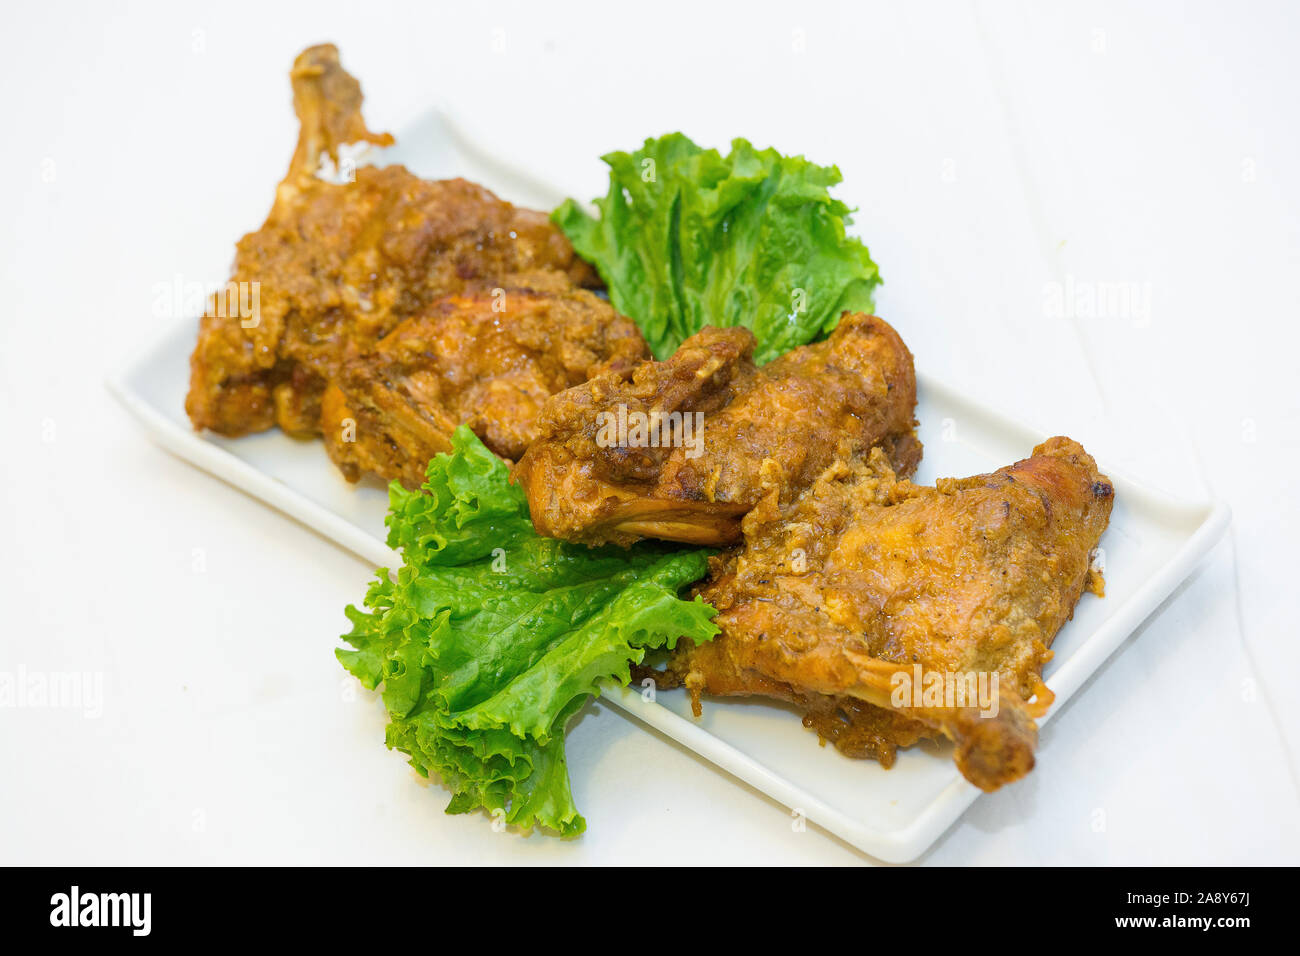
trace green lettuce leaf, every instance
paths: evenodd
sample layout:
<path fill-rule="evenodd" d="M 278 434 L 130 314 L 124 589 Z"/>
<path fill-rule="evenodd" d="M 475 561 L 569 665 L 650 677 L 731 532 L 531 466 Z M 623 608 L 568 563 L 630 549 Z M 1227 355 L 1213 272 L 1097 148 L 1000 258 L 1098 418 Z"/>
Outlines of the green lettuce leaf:
<path fill-rule="evenodd" d="M 353 648 L 335 651 L 342 665 L 371 690 L 380 687 L 390 718 L 386 744 L 408 755 L 418 773 L 439 776 L 453 794 L 447 812 L 458 813 L 484 808 L 519 827 L 542 826 L 568 836 L 586 828 L 571 795 L 564 749 L 565 725 L 605 680 L 630 681 L 630 662 L 641 662 L 649 648 L 672 648 L 682 635 L 701 642 L 716 634 L 712 606 L 678 597 L 680 589 L 706 574 L 708 551 L 646 543 L 630 548 L 590 549 L 536 535 L 522 490 L 510 484 L 506 467 L 463 425 L 453 436 L 453 451 L 431 460 L 423 489 L 413 493 L 395 482 L 390 486 L 389 545 L 403 549 L 403 565 L 394 576 L 380 568 L 364 599 L 365 609 L 346 608 L 353 629 L 342 638 Z"/>
<path fill-rule="evenodd" d="M 595 219 L 573 200 L 566 200 L 551 216 L 581 255 L 598 267 L 616 309 L 637 321 L 657 358 L 667 358 L 685 338 L 706 326 L 749 326 L 757 338 L 755 357 L 759 364 L 831 332 L 844 311 L 873 311 L 872 291 L 879 283 L 878 270 L 862 242 L 845 234 L 853 211 L 828 193 L 842 178 L 837 168 L 819 166 L 799 156 L 784 156 L 773 149 L 759 150 L 743 139 L 735 139 L 727 156 L 701 148 L 679 132 L 647 141 L 634 153 L 614 152 L 602 157 L 611 170 L 607 197 L 594 201 L 601 215 Z"/>

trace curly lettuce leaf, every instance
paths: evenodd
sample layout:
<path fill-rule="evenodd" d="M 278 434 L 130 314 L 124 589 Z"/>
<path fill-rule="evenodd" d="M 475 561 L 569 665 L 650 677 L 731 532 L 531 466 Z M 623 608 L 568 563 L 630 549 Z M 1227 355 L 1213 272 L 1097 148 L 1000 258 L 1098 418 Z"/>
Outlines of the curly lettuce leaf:
<path fill-rule="evenodd" d="M 645 543 L 630 549 L 592 549 L 539 536 L 533 531 L 522 490 L 509 483 L 507 467 L 463 426 L 453 435 L 453 452 L 433 458 L 422 490 L 411 493 L 395 482 L 390 486 L 389 545 L 402 548 L 403 564 L 394 577 L 381 568 L 366 594 L 363 610 L 350 605 L 345 611 L 353 626 L 336 653 L 343 666 L 371 690 L 379 688 L 390 717 L 386 744 L 408 755 L 418 773 L 439 776 L 453 794 L 447 812 L 461 813 L 483 808 L 520 827 L 542 826 L 566 836 L 586 829 L 571 795 L 564 746 L 565 725 L 605 680 L 630 681 L 630 663 L 642 661 L 648 649 L 672 648 L 681 636 L 704 642 L 717 633 L 712 606 L 678 597 L 681 588 L 706 574 L 708 551 Z"/>
<path fill-rule="evenodd" d="M 843 311 L 873 311 L 873 291 L 881 279 L 864 243 L 845 234 L 852 210 L 828 192 L 842 178 L 837 168 L 819 166 L 799 156 L 785 156 L 772 149 L 759 150 L 743 139 L 734 140 L 728 155 L 702 149 L 681 133 L 648 140 L 636 153 L 614 152 L 602 157 L 611 169 L 606 198 L 595 200 L 600 218 L 591 217 L 576 201 L 566 200 L 551 216 L 581 255 L 595 265 L 607 285 L 613 306 L 636 321 L 658 359 L 664 359 L 702 326 L 748 326 L 756 336 L 755 360 L 761 363 L 832 332 Z"/>

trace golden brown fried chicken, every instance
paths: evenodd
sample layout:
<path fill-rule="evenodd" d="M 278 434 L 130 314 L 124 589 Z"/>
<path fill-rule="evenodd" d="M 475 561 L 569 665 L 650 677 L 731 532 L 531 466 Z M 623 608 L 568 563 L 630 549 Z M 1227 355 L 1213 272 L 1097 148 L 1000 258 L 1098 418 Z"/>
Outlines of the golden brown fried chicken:
<path fill-rule="evenodd" d="M 627 373 L 605 375 L 555 396 L 547 404 L 539 421 L 541 436 L 519 462 L 513 475 L 526 492 L 534 525 L 544 535 L 593 544 L 630 543 L 644 536 L 707 545 L 731 544 L 740 539 L 742 517 L 773 489 L 781 501 L 789 501 L 836 458 L 864 457 L 879 444 L 900 474 L 913 472 L 922 450 L 914 434 L 915 380 L 911 354 L 893 328 L 874 316 L 847 314 L 827 341 L 797 348 L 760 368 L 751 361 L 755 338 L 746 328 L 707 328 L 686 340 L 668 361 L 646 363 Z M 651 422 L 648 434 L 638 433 L 639 422 Z M 610 428 L 626 420 L 628 428 Z"/>
<path fill-rule="evenodd" d="M 1080 445 L 1060 436 L 1037 447 L 1031 457 L 991 474 L 941 481 L 933 489 L 897 479 L 884 454 L 877 448 L 868 462 L 834 463 L 790 505 L 768 499 L 745 519 L 745 547 L 714 559 L 713 573 L 700 592 L 718 611 L 719 636 L 709 643 L 680 650 L 665 677 L 686 683 L 698 714 L 701 694 L 770 696 L 792 701 L 807 710 L 805 723 L 848 753 L 892 763 L 895 748 L 941 733 L 955 742 L 955 760 L 966 778 L 987 791 L 1019 778 L 1033 768 L 1037 718 L 1053 699 L 1040 677 L 1051 643 L 1087 586 L 1100 593 L 1100 577 L 1090 569 L 1090 557 L 1110 519 L 1113 487 Z"/>
<path fill-rule="evenodd" d="M 494 453 L 509 460 L 517 459 L 536 436 L 536 419 L 546 398 L 602 372 L 627 369 L 650 356 L 638 327 L 593 293 L 572 287 L 562 276 L 517 277 L 510 286 L 447 297 L 398 325 L 371 353 L 347 363 L 325 395 L 322 429 L 329 455 L 351 481 L 367 472 L 417 488 L 424 481 L 426 464 L 433 455 L 451 450 L 450 435 L 459 424 L 468 424 Z"/>
<path fill-rule="evenodd" d="M 340 67 L 336 47 L 322 44 L 302 52 L 290 73 L 301 130 L 293 161 L 264 226 L 239 242 L 231 283 L 243 284 L 242 303 L 256 302 L 255 314 L 229 308 L 215 298 L 201 322 L 186 407 L 194 426 L 233 436 L 264 430 L 276 424 L 291 434 L 310 435 L 319 431 L 320 402 L 327 384 L 347 361 L 363 354 L 406 317 L 419 313 L 437 299 L 520 272 L 555 270 L 578 284 L 598 284 L 595 275 L 543 213 L 515 208 L 481 187 L 459 179 L 437 182 L 422 180 L 401 166 L 357 168 L 353 182 L 326 182 L 315 174 L 324 155 L 341 168 L 339 147 L 358 142 L 388 145 L 392 137 L 368 132 L 361 116 L 361 86 Z"/>

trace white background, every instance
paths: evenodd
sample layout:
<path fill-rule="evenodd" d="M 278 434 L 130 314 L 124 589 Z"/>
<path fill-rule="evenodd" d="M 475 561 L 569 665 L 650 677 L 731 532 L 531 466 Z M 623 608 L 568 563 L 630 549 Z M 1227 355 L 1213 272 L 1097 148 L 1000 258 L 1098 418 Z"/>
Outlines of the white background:
<path fill-rule="evenodd" d="M 602 705 L 589 709 L 570 736 L 572 785 L 591 830 L 575 842 L 494 833 L 483 816 L 444 817 L 443 798 L 381 745 L 383 718 L 373 698 L 356 694 L 329 652 L 371 569 L 317 535 L 153 446 L 102 387 L 106 373 L 173 321 L 153 310 L 159 283 L 223 280 L 237 237 L 261 224 L 296 137 L 286 73 L 300 47 L 331 39 L 364 85 L 371 128 L 397 129 L 438 98 L 452 103 L 497 150 L 585 197 L 604 191 L 600 154 L 676 128 L 717 146 L 736 134 L 842 168 L 844 196 L 886 279 L 877 308 L 908 339 L 920 367 L 1017 418 L 1082 440 L 1097 457 L 1177 493 L 1227 498 L 1235 525 L 1195 574 L 1045 729 L 1038 768 L 1027 780 L 981 799 L 923 860 L 932 863 L 1243 863 L 1300 861 L 1297 540 L 1300 536 L 1300 412 L 1296 350 L 1300 340 L 1300 7 L 1280 3 L 1166 4 L 921 3 L 869 5 L 655 3 L 543 9 L 541 4 L 224 3 L 28 4 L 9 13 L 0 40 L 4 148 L 0 152 L 0 423 L 0 671 L 94 671 L 105 676 L 102 716 L 64 709 L 0 708 L 0 863 L 398 862 L 643 862 L 860 863 L 868 858 L 814 827 L 795 833 L 785 809 Z M 1052 315 L 1050 290 L 1134 282 L 1137 306 L 1108 315 Z"/>

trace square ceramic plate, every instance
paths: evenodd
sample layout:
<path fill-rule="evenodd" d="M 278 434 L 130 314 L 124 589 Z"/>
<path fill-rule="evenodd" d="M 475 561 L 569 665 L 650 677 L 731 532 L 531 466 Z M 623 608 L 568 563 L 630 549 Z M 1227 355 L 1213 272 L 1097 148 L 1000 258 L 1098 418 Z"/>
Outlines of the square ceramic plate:
<path fill-rule="evenodd" d="M 833 747 L 820 747 L 790 707 L 758 700 L 707 700 L 702 719 L 693 719 L 683 691 L 660 692 L 654 701 L 644 700 L 638 688 L 609 688 L 605 699 L 864 851 L 888 862 L 907 862 L 922 854 L 981 793 L 959 775 L 945 748 L 901 750 L 894 768 L 887 771 L 874 762 L 844 758 Z M 377 565 L 397 567 L 401 560 L 383 544 L 387 494 L 379 482 L 350 486 L 330 463 L 319 443 L 295 441 L 277 431 L 231 440 L 193 431 L 183 409 L 196 325 L 185 323 L 171 329 L 109 382 L 111 390 L 164 447 L 320 532 Z M 1116 488 L 1115 508 L 1103 543 L 1108 571 L 1105 600 L 1086 595 L 1054 643 L 1055 656 L 1044 676 L 1057 697 L 1047 721 L 1189 573 L 1225 530 L 1230 516 L 1222 503 L 1176 501 L 1102 466 Z M 926 452 L 916 481 L 987 472 L 1025 457 L 1045 436 L 989 412 L 921 374 L 917 415 Z M 436 111 L 403 133 L 383 161 L 400 162 L 426 178 L 466 177 L 521 205 L 552 209 L 564 196 L 486 152 L 444 111 Z M 958 423 L 954 437 L 939 434 L 945 418 Z"/>

